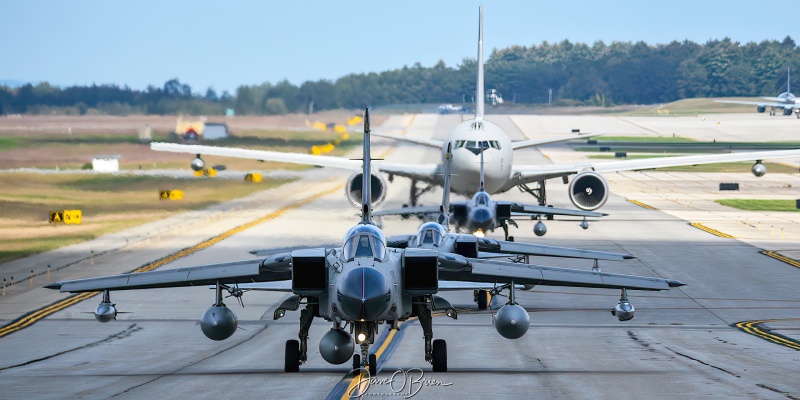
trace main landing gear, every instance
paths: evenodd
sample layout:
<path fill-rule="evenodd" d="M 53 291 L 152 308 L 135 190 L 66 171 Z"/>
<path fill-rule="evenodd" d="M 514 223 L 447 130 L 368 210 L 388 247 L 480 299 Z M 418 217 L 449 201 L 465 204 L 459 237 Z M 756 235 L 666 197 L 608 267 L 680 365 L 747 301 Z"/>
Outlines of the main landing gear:
<path fill-rule="evenodd" d="M 431 363 L 434 372 L 447 372 L 447 348 L 446 341 L 442 339 L 433 340 L 432 323 L 432 305 L 423 298 L 416 298 L 414 304 L 415 310 L 421 326 L 423 330 L 425 345 L 425 360 Z"/>
<path fill-rule="evenodd" d="M 429 184 L 422 188 L 421 189 L 417 187 L 418 181 L 415 179 L 411 179 L 410 192 L 410 201 L 409 206 L 413 207 L 417 206 L 418 198 L 423 194 L 433 189 L 434 187 L 433 185 Z"/>
<path fill-rule="evenodd" d="M 286 341 L 285 350 L 285 359 L 284 372 L 299 372 L 299 366 L 307 361 L 308 337 L 310 327 L 316 314 L 318 314 L 318 303 L 310 303 L 301 311 L 300 318 L 299 341 L 294 339 Z M 277 319 L 283 316 L 285 312 L 280 309 L 276 313 Z M 299 306 L 299 297 L 296 304 Z"/>
<path fill-rule="evenodd" d="M 537 199 L 539 206 L 547 206 L 546 187 L 546 180 L 536 181 L 536 186 L 532 188 L 526 184 L 521 184 L 517 185 L 517 186 L 521 192 L 525 192 L 531 195 Z M 553 219 L 553 215 L 548 215 L 547 217 L 548 221 Z"/>

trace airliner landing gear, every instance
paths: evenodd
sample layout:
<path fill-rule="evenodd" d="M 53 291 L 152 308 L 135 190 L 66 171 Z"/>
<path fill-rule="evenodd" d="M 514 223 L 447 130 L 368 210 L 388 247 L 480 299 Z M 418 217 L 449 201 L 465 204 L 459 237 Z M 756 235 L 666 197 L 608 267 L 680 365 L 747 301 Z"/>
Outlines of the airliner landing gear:
<path fill-rule="evenodd" d="M 508 225 L 512 225 L 516 228 L 518 228 L 517 224 L 514 220 L 510 219 L 505 219 L 501 221 L 501 226 L 503 230 L 504 234 L 504 240 L 508 241 L 509 239 L 509 229 Z"/>
<path fill-rule="evenodd" d="M 531 195 L 538 200 L 538 205 L 542 206 L 546 206 L 547 201 L 546 196 L 546 181 L 542 180 L 537 182 L 537 186 L 533 188 L 530 187 L 526 184 L 521 184 L 517 186 L 521 192 L 525 192 Z"/>
<path fill-rule="evenodd" d="M 420 189 L 416 187 L 418 182 L 416 179 L 411 179 L 410 192 L 410 201 L 409 206 L 413 207 L 417 206 L 418 197 L 434 188 L 434 186 L 430 184 Z"/>

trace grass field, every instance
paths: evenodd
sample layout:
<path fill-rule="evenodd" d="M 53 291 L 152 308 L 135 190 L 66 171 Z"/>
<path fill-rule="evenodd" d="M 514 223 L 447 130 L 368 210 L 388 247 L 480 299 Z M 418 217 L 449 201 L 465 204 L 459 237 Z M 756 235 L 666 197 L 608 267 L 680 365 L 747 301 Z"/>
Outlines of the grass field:
<path fill-rule="evenodd" d="M 722 205 L 744 210 L 761 211 L 783 211 L 796 212 L 800 211 L 796 207 L 796 200 L 773 200 L 751 199 L 728 199 L 726 200 L 716 200 L 714 201 Z"/>
<path fill-rule="evenodd" d="M 664 104 L 637 108 L 635 111 L 626 113 L 624 115 L 645 115 L 650 116 L 657 115 L 661 115 L 665 118 L 669 118 L 675 115 L 688 115 L 714 113 L 723 113 L 756 112 L 756 107 L 752 105 L 748 105 L 721 103 L 714 102 L 715 98 L 697 98 L 693 99 L 684 99 Z M 759 98 L 724 98 L 730 100 L 755 101 L 759 101 Z M 669 112 L 668 114 L 658 114 L 656 110 L 665 110 Z"/>
<path fill-rule="evenodd" d="M 235 180 L 185 179 L 175 179 L 163 177 L 67 174 L 52 175 L 19 173 L 0 174 L 0 186 L 4 188 L 0 195 L 0 205 L 3 211 L 0 215 L 0 262 L 7 261 L 46 251 L 161 219 L 180 212 L 204 208 L 214 204 L 246 196 L 254 192 L 277 186 L 287 182 L 283 180 L 266 179 L 258 184 Z M 82 213 L 82 225 L 61 225 L 48 223 L 49 212 L 63 209 L 80 209 Z M 184 199 L 179 201 L 159 200 L 159 190 L 179 189 L 184 191 Z"/>

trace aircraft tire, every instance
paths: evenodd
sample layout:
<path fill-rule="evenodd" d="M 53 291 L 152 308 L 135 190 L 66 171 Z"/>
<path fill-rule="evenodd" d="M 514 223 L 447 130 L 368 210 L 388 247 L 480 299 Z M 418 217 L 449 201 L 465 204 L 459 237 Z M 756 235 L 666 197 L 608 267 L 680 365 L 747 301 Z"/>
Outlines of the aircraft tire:
<path fill-rule="evenodd" d="M 369 357 L 368 367 L 369 371 L 371 377 L 377 376 L 377 356 L 374 354 L 370 354 Z"/>
<path fill-rule="evenodd" d="M 478 290 L 477 293 L 477 303 L 478 309 L 483 310 L 487 309 L 490 301 L 490 296 L 487 290 Z"/>
<path fill-rule="evenodd" d="M 353 357 L 353 367 L 352 372 L 353 370 L 353 375 L 357 375 L 356 376 L 360 374 L 361 364 L 361 356 L 358 354 L 354 354 Z"/>
<path fill-rule="evenodd" d="M 434 372 L 447 372 L 447 350 L 446 341 L 442 339 L 438 339 L 433 341 L 432 352 L 432 366 Z"/>
<path fill-rule="evenodd" d="M 284 371 L 288 373 L 291 372 L 299 372 L 300 360 L 300 346 L 298 340 L 287 340 L 285 350 L 285 362 Z"/>

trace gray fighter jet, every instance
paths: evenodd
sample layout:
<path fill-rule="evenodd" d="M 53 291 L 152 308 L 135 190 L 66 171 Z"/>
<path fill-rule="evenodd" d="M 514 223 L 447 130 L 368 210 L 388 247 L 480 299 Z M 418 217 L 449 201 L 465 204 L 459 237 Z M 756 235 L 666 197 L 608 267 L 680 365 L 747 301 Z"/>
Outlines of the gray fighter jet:
<path fill-rule="evenodd" d="M 246 290 L 255 289 L 293 293 L 275 310 L 274 319 L 282 318 L 287 310 L 296 310 L 305 305 L 300 314 L 299 340 L 286 340 L 284 371 L 296 373 L 306 360 L 310 325 L 315 318 L 323 318 L 332 327 L 319 341 L 320 355 L 331 364 L 343 364 L 352 358 L 354 370 L 367 369 L 374 376 L 376 372 L 376 355 L 369 352 L 382 323 L 395 330 L 400 322 L 416 316 L 423 327 L 425 360 L 431 363 L 434 371 L 447 371 L 447 347 L 444 339 L 433 340 L 432 313 L 440 310 L 455 320 L 458 314 L 451 304 L 436 293 L 446 290 L 471 290 L 483 287 L 493 287 L 496 294 L 507 290 L 508 302 L 498 310 L 494 318 L 495 329 L 504 337 L 514 339 L 523 336 L 529 328 L 529 314 L 515 300 L 516 285 L 548 285 L 605 288 L 622 290 L 623 295 L 615 310 L 620 321 L 632 318 L 634 310 L 626 296 L 627 289 L 656 291 L 684 285 L 677 280 L 540 266 L 471 258 L 452 253 L 420 248 L 390 249 L 383 233 L 371 220 L 370 147 L 369 111 L 365 113 L 361 221 L 347 232 L 342 246 L 335 248 L 308 248 L 258 259 L 132 274 L 126 274 L 56 282 L 45 287 L 73 293 L 103 291 L 103 299 L 94 314 L 101 323 L 114 320 L 117 314 L 116 304 L 111 302 L 110 291 L 206 285 L 214 285 L 216 301 L 200 318 L 202 332 L 211 340 L 224 340 L 234 334 L 238 325 L 237 317 L 223 302 L 224 291 L 239 299 Z M 354 354 L 356 344 L 361 350 Z"/>

